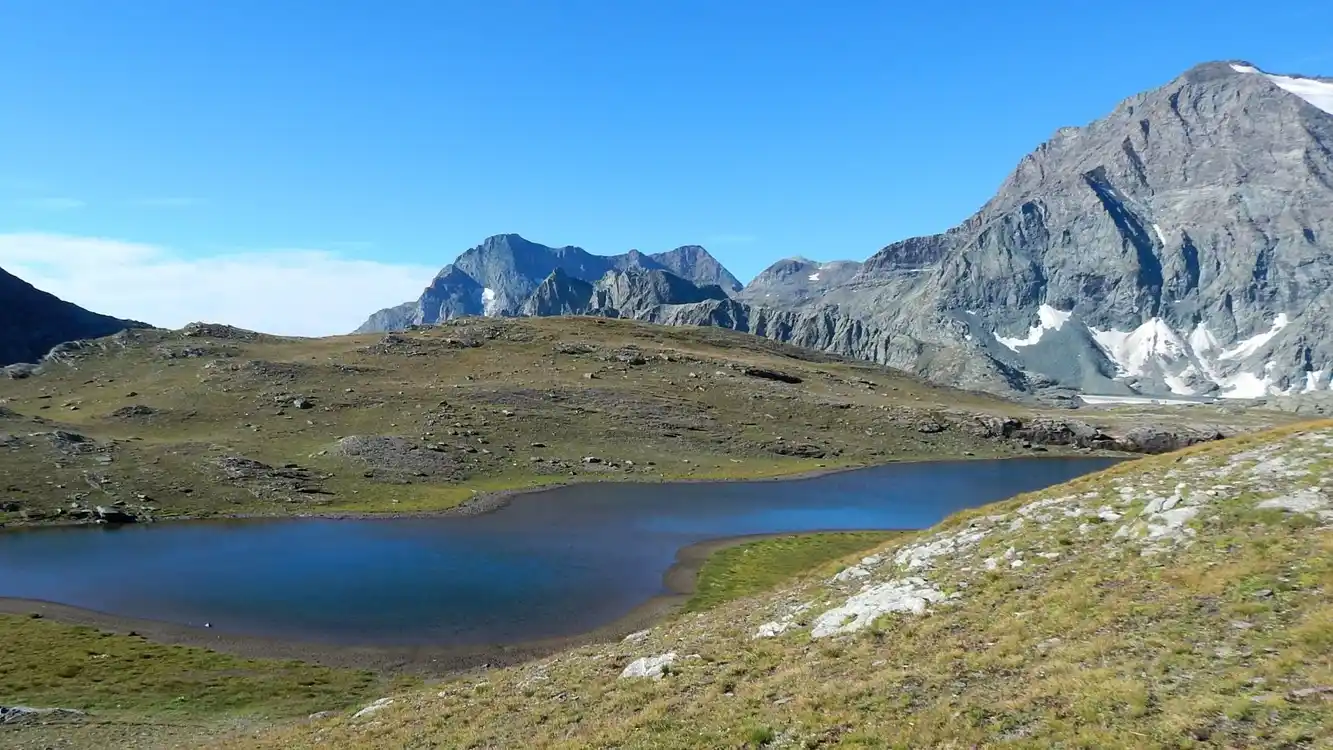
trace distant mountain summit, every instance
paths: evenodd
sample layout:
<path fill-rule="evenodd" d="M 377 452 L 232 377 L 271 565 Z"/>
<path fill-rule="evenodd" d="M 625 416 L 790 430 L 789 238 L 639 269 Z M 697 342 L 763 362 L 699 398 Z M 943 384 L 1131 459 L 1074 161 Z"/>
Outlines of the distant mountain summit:
<path fill-rule="evenodd" d="M 1329 79 L 1267 74 L 1247 62 L 1198 65 L 1165 86 L 1124 100 L 1108 116 L 1081 128 L 1063 128 L 1024 159 L 987 204 L 966 222 L 942 234 L 897 241 L 870 258 L 853 274 L 830 286 L 824 275 L 784 260 L 759 276 L 737 297 L 812 312 L 819 307 L 860 321 L 877 342 L 827 340 L 829 349 L 877 351 L 880 361 L 944 380 L 967 371 L 963 386 L 1029 390 L 1055 386 L 1086 392 L 1256 397 L 1272 393 L 1328 389 L 1333 352 L 1333 84 Z"/>
<path fill-rule="evenodd" d="M 0 268 L 0 366 L 22 363 L 38 363 L 54 346 L 71 341 L 107 336 L 129 328 L 145 328 L 147 324 L 119 319 L 91 312 L 36 288 Z"/>
<path fill-rule="evenodd" d="M 1254 397 L 1328 389 L 1333 368 L 1333 79 L 1267 73 L 1247 62 L 1215 62 L 1197 66 L 1160 88 L 1130 97 L 1086 127 L 1064 127 L 1022 160 L 989 201 L 967 220 L 943 233 L 894 242 L 866 260 L 820 263 L 796 257 L 777 262 L 744 287 L 701 248 L 690 246 L 655 255 L 595 256 L 573 247 L 553 249 L 510 235 L 494 236 L 444 269 L 418 301 L 375 314 L 361 330 L 388 330 L 465 314 L 611 314 L 676 325 L 716 325 L 893 366 L 948 384 L 994 391 Z M 675 276 L 697 291 L 713 285 L 725 294 L 696 294 L 659 274 Z M 612 271 L 639 274 L 631 279 L 607 277 Z"/>
<path fill-rule="evenodd" d="M 716 286 L 728 292 L 740 291 L 741 283 L 701 246 L 686 246 L 655 254 L 645 254 L 635 250 L 616 256 L 596 255 L 574 246 L 555 248 L 531 242 L 516 234 L 503 234 L 488 238 L 480 245 L 466 251 L 440 272 L 417 300 L 374 313 L 356 332 L 400 330 L 414 324 L 428 324 L 466 315 L 521 315 L 525 304 L 552 273 L 559 271 L 564 278 L 590 283 L 598 281 L 612 271 L 664 271 L 698 286 Z M 531 309 L 544 309 L 539 300 Z"/>

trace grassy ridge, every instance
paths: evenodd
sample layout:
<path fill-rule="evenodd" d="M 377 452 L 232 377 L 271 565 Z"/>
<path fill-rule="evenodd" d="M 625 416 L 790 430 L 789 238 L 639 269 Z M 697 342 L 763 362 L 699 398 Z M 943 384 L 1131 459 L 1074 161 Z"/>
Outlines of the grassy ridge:
<path fill-rule="evenodd" d="M 864 531 L 860 532 L 833 532 L 784 536 L 760 540 L 722 549 L 710 555 L 700 570 L 694 593 L 680 611 L 686 613 L 705 611 L 729 602 L 770 590 L 796 576 L 818 570 L 829 563 L 877 546 L 902 533 L 889 531 Z"/>
<path fill-rule="evenodd" d="M 669 329 L 624 321 L 552 319 L 466 321 L 400 335 L 289 339 L 218 329 L 190 332 L 140 331 L 78 349 L 33 378 L 0 381 L 0 475 L 8 477 L 0 523 L 61 522 L 94 507 L 119 502 L 153 517 L 431 511 L 453 507 L 478 494 L 565 482 L 768 477 L 833 467 L 946 456 L 1003 456 L 1024 453 L 1022 447 L 960 431 L 921 432 L 917 425 L 948 408 L 1025 417 L 1027 408 L 990 397 L 925 384 L 902 373 L 786 348 L 749 336 L 714 330 Z M 396 439 L 402 442 L 362 456 L 347 455 L 339 441 L 351 437 Z M 778 383 L 744 374 L 755 366 L 801 377 L 799 384 Z"/>
<path fill-rule="evenodd" d="M 235 748 L 357 747 L 708 748 L 770 747 L 841 748 L 991 747 L 1180 748 L 1227 747 L 1321 748 L 1333 742 L 1333 511 L 1326 486 L 1333 471 L 1333 424 L 1323 423 L 1252 436 L 1137 462 L 955 518 L 941 527 L 889 542 L 862 579 L 802 579 L 764 596 L 743 598 L 659 627 L 645 638 L 608 647 L 586 647 L 540 662 L 461 679 L 422 693 L 403 695 L 371 721 L 337 718 L 309 727 L 237 735 L 222 745 Z M 847 635 L 815 638 L 811 625 L 862 592 L 914 581 L 941 596 L 920 614 L 892 612 Z M 670 653 L 677 656 L 662 680 L 620 679 L 621 670 L 638 658 Z M 791 629 L 775 638 L 755 638 L 761 625 L 790 616 Z M 1162 513 L 1193 509 L 1171 527 Z"/>
<path fill-rule="evenodd" d="M 57 706 L 139 718 L 203 720 L 237 716 L 284 718 L 345 707 L 391 688 L 411 684 L 405 681 L 391 683 L 370 672 L 326 668 L 295 661 L 244 659 L 199 648 L 156 644 L 137 637 L 117 635 L 90 628 L 19 615 L 0 615 L 0 705 Z"/>

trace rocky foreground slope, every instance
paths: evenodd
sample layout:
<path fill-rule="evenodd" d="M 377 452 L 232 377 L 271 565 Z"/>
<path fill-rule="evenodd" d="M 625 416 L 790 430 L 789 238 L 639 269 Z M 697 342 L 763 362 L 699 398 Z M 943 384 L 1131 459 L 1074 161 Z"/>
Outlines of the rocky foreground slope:
<path fill-rule="evenodd" d="M 249 748 L 348 747 L 602 748 L 835 747 L 1327 747 L 1333 736 L 1333 422 L 1257 434 L 1130 463 L 1067 484 L 949 519 L 933 529 L 778 591 L 637 633 L 618 644 L 583 648 L 535 663 L 460 677 L 422 692 L 387 697 L 345 714 L 229 738 L 219 746 Z"/>

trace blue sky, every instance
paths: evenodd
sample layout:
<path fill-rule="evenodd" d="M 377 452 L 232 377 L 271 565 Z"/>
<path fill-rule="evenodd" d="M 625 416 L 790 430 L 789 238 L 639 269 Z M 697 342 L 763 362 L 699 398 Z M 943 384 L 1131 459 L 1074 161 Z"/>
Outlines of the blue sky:
<path fill-rule="evenodd" d="M 177 283 L 188 285 L 197 268 L 278 261 L 288 280 L 299 284 L 304 264 L 331 264 L 367 286 L 351 318 L 413 295 L 434 270 L 488 235 L 513 231 L 545 244 L 577 244 L 593 252 L 656 251 L 688 243 L 703 243 L 745 280 L 779 257 L 864 258 L 892 240 L 947 229 L 979 207 L 1021 157 L 1061 126 L 1085 124 L 1135 92 L 1160 85 L 1199 61 L 1244 58 L 1269 71 L 1333 75 L 1327 0 L 1273 2 L 949 3 L 633 0 L 360 1 L 7 0 L 0 11 L 0 218 L 0 263 L 93 306 L 98 279 L 72 283 L 61 239 L 82 242 L 77 267 L 126 268 L 133 262 L 175 266 Z M 356 293 L 330 280 L 319 294 Z"/>

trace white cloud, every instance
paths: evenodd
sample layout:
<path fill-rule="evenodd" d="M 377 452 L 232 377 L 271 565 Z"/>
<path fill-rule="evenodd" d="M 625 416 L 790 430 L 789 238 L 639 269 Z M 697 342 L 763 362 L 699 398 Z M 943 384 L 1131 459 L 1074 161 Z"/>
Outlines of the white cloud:
<path fill-rule="evenodd" d="M 324 250 L 276 250 L 188 258 L 163 247 L 108 239 L 45 234 L 0 234 L 0 267 L 41 289 L 94 311 L 175 329 L 193 321 L 217 322 L 276 334 L 314 336 L 346 333 L 359 326 L 371 312 L 417 297 L 437 270 L 430 267 L 345 258 Z"/>
<path fill-rule="evenodd" d="M 49 211 L 65 211 L 79 209 L 85 207 L 86 203 L 82 200 L 66 197 L 45 197 L 47 198 L 32 199 L 20 201 L 20 205 L 30 208 Z"/>

